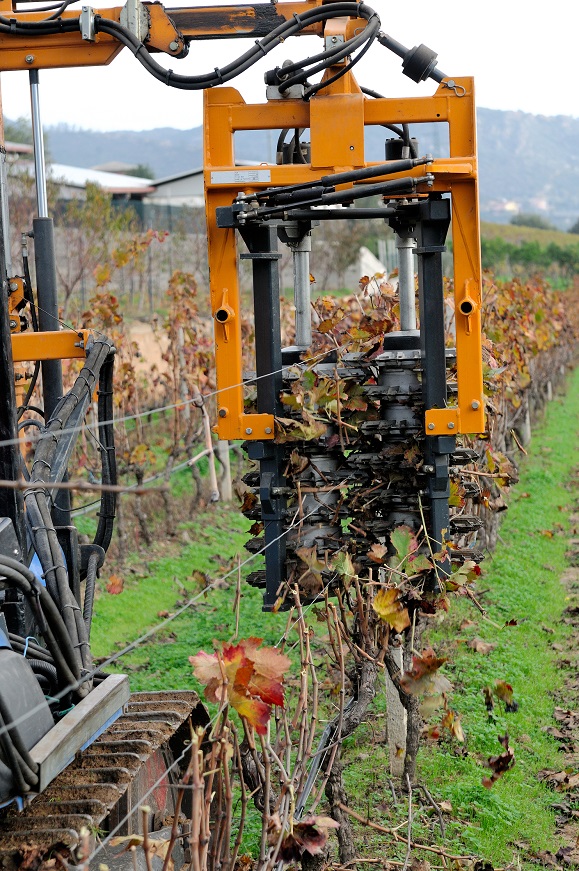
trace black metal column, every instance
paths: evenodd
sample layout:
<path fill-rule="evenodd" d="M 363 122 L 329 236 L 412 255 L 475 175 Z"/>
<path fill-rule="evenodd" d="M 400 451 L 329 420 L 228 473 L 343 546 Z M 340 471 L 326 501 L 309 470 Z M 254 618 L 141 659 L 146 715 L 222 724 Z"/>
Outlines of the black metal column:
<path fill-rule="evenodd" d="M 282 256 L 278 251 L 277 226 L 269 224 L 244 227 L 240 232 L 249 250 L 249 254 L 241 254 L 242 258 L 251 260 L 253 268 L 253 289 L 255 320 L 255 337 L 258 413 L 281 414 L 280 395 L 283 387 L 279 292 L 279 260 Z M 265 546 L 266 585 L 263 610 L 272 611 L 279 596 L 280 588 L 285 580 L 286 544 L 284 529 L 286 499 L 281 494 L 287 483 L 283 476 L 284 448 L 269 441 L 249 443 L 249 456 L 260 461 L 260 497 Z"/>
<path fill-rule="evenodd" d="M 443 289 L 442 254 L 445 250 L 445 241 L 450 221 L 450 200 L 432 197 L 420 205 L 417 226 L 417 244 L 420 320 L 420 342 L 422 361 L 423 397 L 426 410 L 445 407 L 447 399 L 445 338 L 445 311 Z M 450 492 L 448 455 L 455 449 L 455 438 L 451 436 L 431 436 L 425 435 L 425 467 L 433 469 L 429 476 L 430 526 L 429 534 L 438 546 L 442 541 L 443 531 L 449 527 L 449 501 Z"/>

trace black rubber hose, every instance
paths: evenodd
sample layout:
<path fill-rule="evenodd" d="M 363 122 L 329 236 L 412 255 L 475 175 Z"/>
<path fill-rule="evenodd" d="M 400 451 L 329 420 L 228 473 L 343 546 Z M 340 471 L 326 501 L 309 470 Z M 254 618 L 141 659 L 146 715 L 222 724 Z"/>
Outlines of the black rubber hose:
<path fill-rule="evenodd" d="M 42 566 L 48 589 L 63 616 L 66 628 L 78 667 L 78 677 L 81 669 L 92 672 L 92 663 L 86 630 L 80 607 L 70 588 L 67 570 L 50 513 L 49 502 L 50 484 L 60 479 L 66 470 L 67 459 L 78 433 L 78 426 L 67 428 L 67 424 L 79 421 L 92 394 L 101 370 L 112 349 L 112 344 L 104 337 L 94 341 L 83 367 L 70 390 L 57 405 L 37 445 L 30 477 L 30 488 L 25 493 L 24 498 L 34 545 Z M 77 690 L 81 698 L 90 691 L 90 682 Z"/>
<path fill-rule="evenodd" d="M 117 485 L 117 474 L 113 417 L 113 388 L 114 356 L 111 352 L 106 359 L 100 371 L 98 397 L 98 420 L 101 460 L 102 483 L 108 485 Z M 98 525 L 93 544 L 100 546 L 106 553 L 112 539 L 116 509 L 117 493 L 102 491 L 101 496 L 101 503 L 98 518 Z"/>
<path fill-rule="evenodd" d="M 22 654 L 26 651 L 26 659 L 29 655 L 35 660 L 39 660 L 49 664 L 54 665 L 53 659 L 48 650 L 27 640 L 22 637 L 8 632 L 8 637 L 13 649 Z"/>
<path fill-rule="evenodd" d="M 46 623 L 42 629 L 42 633 L 52 656 L 64 688 L 76 685 L 80 678 L 80 669 L 71 640 L 63 620 L 56 606 L 47 590 L 40 584 L 34 574 L 23 565 L 3 555 L 0 559 L 0 567 L 2 574 L 23 592 L 31 600 L 34 608 L 35 599 L 39 604 Z"/>
<path fill-rule="evenodd" d="M 23 795 L 31 791 L 32 784 L 26 781 L 15 747 L 4 722 L 0 716 L 0 745 L 5 764 L 9 767 L 14 781 L 14 785 L 17 792 Z"/>
<path fill-rule="evenodd" d="M 11 715 L 1 695 L 0 696 L 0 716 L 3 721 L 17 753 L 27 768 L 33 776 L 37 775 L 39 769 L 38 765 L 32 758 L 24 743 L 17 727 L 13 724 Z"/>
<path fill-rule="evenodd" d="M 56 668 L 53 664 L 47 663 L 46 661 L 33 658 L 27 660 L 33 671 L 47 678 L 51 687 L 51 695 L 58 687 L 58 676 Z"/>
<path fill-rule="evenodd" d="M 359 62 L 369 49 L 373 42 L 375 37 L 371 35 L 356 56 L 354 57 L 347 63 L 335 74 L 326 80 L 322 80 L 319 84 L 309 87 L 304 96 L 308 99 L 315 95 L 319 91 L 323 89 L 339 79 L 348 72 Z"/>
<path fill-rule="evenodd" d="M 379 29 L 379 20 L 375 11 L 363 3 L 341 2 L 337 1 L 294 16 L 277 27 L 247 52 L 231 63 L 224 67 L 199 76 L 180 76 L 165 68 L 153 60 L 143 43 L 116 21 L 95 16 L 95 29 L 100 32 L 108 33 L 130 48 L 137 59 L 154 77 L 168 86 L 188 90 L 199 90 L 222 84 L 236 77 L 253 65 L 291 35 L 300 31 L 314 23 L 336 17 L 353 16 L 376 20 Z"/>
<path fill-rule="evenodd" d="M 87 635 L 90 639 L 90 634 L 92 622 L 94 600 L 98 567 L 99 557 L 98 553 L 91 553 L 88 560 L 83 610 L 83 614 Z"/>

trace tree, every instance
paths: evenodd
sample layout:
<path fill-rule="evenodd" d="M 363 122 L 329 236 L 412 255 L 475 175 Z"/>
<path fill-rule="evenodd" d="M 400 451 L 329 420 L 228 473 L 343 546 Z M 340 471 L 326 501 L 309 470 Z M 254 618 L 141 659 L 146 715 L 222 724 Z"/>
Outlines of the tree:
<path fill-rule="evenodd" d="M 59 226 L 67 254 L 66 257 L 57 258 L 57 272 L 62 296 L 60 300 L 64 318 L 66 318 L 71 299 L 79 288 L 84 296 L 86 282 L 94 283 L 95 270 L 110 262 L 112 250 L 117 250 L 127 233 L 134 233 L 134 213 L 130 210 L 119 210 L 114 207 L 111 196 L 96 185 L 87 183 L 85 200 L 71 200 L 66 206 Z M 80 299 L 81 306 L 85 305 L 85 299 Z"/>
<path fill-rule="evenodd" d="M 510 221 L 511 225 L 528 227 L 545 230 L 556 230 L 557 228 L 546 219 L 540 215 L 529 213 L 525 213 L 521 212 L 513 217 Z"/>
<path fill-rule="evenodd" d="M 574 234 L 578 234 L 579 236 L 579 217 L 569 229 L 568 232 Z"/>
<path fill-rule="evenodd" d="M 125 171 L 126 175 L 143 178 L 151 179 L 155 179 L 155 174 L 151 167 L 147 164 L 140 163 L 130 169 Z"/>
<path fill-rule="evenodd" d="M 5 140 L 16 143 L 33 144 L 32 131 L 30 119 L 24 117 L 20 117 L 15 121 L 11 121 L 5 118 L 4 125 L 4 130 Z"/>

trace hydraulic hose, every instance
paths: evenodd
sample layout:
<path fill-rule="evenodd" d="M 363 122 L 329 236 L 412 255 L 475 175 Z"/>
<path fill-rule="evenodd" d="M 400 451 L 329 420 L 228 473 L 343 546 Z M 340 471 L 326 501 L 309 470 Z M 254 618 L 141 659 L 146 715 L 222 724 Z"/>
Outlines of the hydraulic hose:
<path fill-rule="evenodd" d="M 31 791 L 31 786 L 36 785 L 26 780 L 23 770 L 22 761 L 18 756 L 17 752 L 12 740 L 11 736 L 7 730 L 8 728 L 0 715 L 0 745 L 4 762 L 9 768 L 12 774 L 17 793 L 24 795 Z M 29 779 L 33 781 L 34 777 Z"/>
<path fill-rule="evenodd" d="M 13 649 L 22 654 L 26 651 L 28 660 L 28 654 L 36 661 L 41 661 L 53 665 L 53 660 L 48 650 L 18 635 L 9 632 L 8 637 Z"/>
<path fill-rule="evenodd" d="M 40 583 L 32 572 L 20 563 L 8 557 L 2 556 L 0 560 L 0 570 L 4 576 L 19 589 L 31 602 L 34 611 L 40 610 L 39 618 L 41 625 L 41 630 L 56 667 L 59 677 L 59 682 L 62 689 L 76 685 L 81 678 L 80 669 L 70 637 L 63 620 L 56 605 L 47 591 Z M 81 686 L 77 692 L 81 697 L 87 693 L 80 693 Z"/>
<path fill-rule="evenodd" d="M 117 485 L 117 474 L 114 438 L 113 411 L 113 383 L 114 357 L 112 353 L 106 359 L 100 372 L 98 396 L 98 421 L 101 459 L 102 483 L 109 485 Z M 101 503 L 98 518 L 98 526 L 93 543 L 107 551 L 112 537 L 116 512 L 116 493 L 102 491 L 101 496 Z M 90 620 L 87 628 L 90 629 Z M 85 623 L 87 618 L 85 613 Z"/>
<path fill-rule="evenodd" d="M 87 636 L 90 637 L 90 633 L 93 613 L 93 608 L 97 574 L 99 561 L 99 557 L 98 553 L 91 553 L 88 559 L 83 610 L 83 616 L 85 624 Z"/>
<path fill-rule="evenodd" d="M 50 694 L 53 694 L 58 686 L 58 674 L 55 666 L 43 660 L 39 660 L 34 658 L 35 659 L 27 659 L 27 660 L 35 675 L 41 675 L 47 678 L 50 688 Z"/>
<path fill-rule="evenodd" d="M 332 18 L 348 16 L 360 17 L 372 22 L 372 33 L 378 33 L 380 23 L 377 14 L 364 3 L 343 2 L 338 1 L 305 12 L 301 15 L 296 15 L 281 24 L 236 60 L 220 69 L 216 69 L 209 73 L 196 76 L 183 76 L 166 69 L 155 61 L 142 43 L 129 31 L 113 20 L 95 16 L 95 29 L 99 32 L 107 33 L 129 47 L 139 62 L 156 78 L 168 86 L 188 90 L 200 90 L 223 84 L 238 76 L 292 35 L 315 23 Z M 350 54 L 351 50 L 369 38 L 365 31 L 352 38 L 330 52 L 329 60 L 336 59 L 344 52 L 343 56 Z M 302 68 L 309 64 L 311 60 L 307 59 L 298 65 Z M 322 68 L 329 66 L 327 61 Z"/>
<path fill-rule="evenodd" d="M 80 677 L 81 671 L 92 671 L 92 662 L 86 628 L 80 606 L 70 588 L 67 569 L 50 512 L 50 485 L 62 479 L 83 417 L 102 369 L 113 348 L 112 343 L 103 337 L 94 341 L 83 367 L 70 390 L 57 405 L 38 442 L 30 475 L 30 487 L 25 492 L 24 499 L 27 511 L 27 520 L 36 552 L 39 558 L 50 595 L 62 613 L 66 629 L 76 662 L 76 678 Z M 90 681 L 78 688 L 78 693 L 82 697 L 88 693 L 92 685 Z"/>
<path fill-rule="evenodd" d="M 18 755 L 32 776 L 36 776 L 38 772 L 38 764 L 33 760 L 24 744 L 19 731 L 13 724 L 11 715 L 1 695 L 0 696 L 0 716 L 4 723 L 9 734 L 15 749 Z"/>

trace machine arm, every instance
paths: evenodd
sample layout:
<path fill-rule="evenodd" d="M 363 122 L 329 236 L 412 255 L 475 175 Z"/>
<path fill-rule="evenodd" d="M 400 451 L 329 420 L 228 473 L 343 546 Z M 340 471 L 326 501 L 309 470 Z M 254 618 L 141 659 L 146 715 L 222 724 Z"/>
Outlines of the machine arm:
<path fill-rule="evenodd" d="M 328 66 L 377 38 L 380 24 L 379 16 L 368 5 L 345 0 L 324 4 L 319 0 L 293 1 L 235 7 L 193 7 L 167 10 L 160 4 L 130 0 L 125 7 L 98 9 L 86 6 L 80 13 L 66 9 L 65 2 L 58 17 L 45 18 L 42 12 L 20 11 L 12 0 L 0 0 L 0 70 L 9 70 L 107 65 L 126 45 L 151 74 L 169 86 L 189 90 L 199 90 L 226 83 L 247 69 L 292 35 L 323 34 L 325 21 L 338 18 L 349 18 L 347 39 L 329 47 L 323 52 L 298 64 L 299 74 L 317 71 L 310 65 L 315 62 Z M 180 59 L 187 54 L 189 41 L 196 39 L 256 37 L 261 37 L 249 50 L 223 69 L 215 69 L 206 75 L 181 76 L 161 66 L 150 56 L 155 50 Z M 274 70 L 273 74 L 282 85 L 285 72 Z"/>

